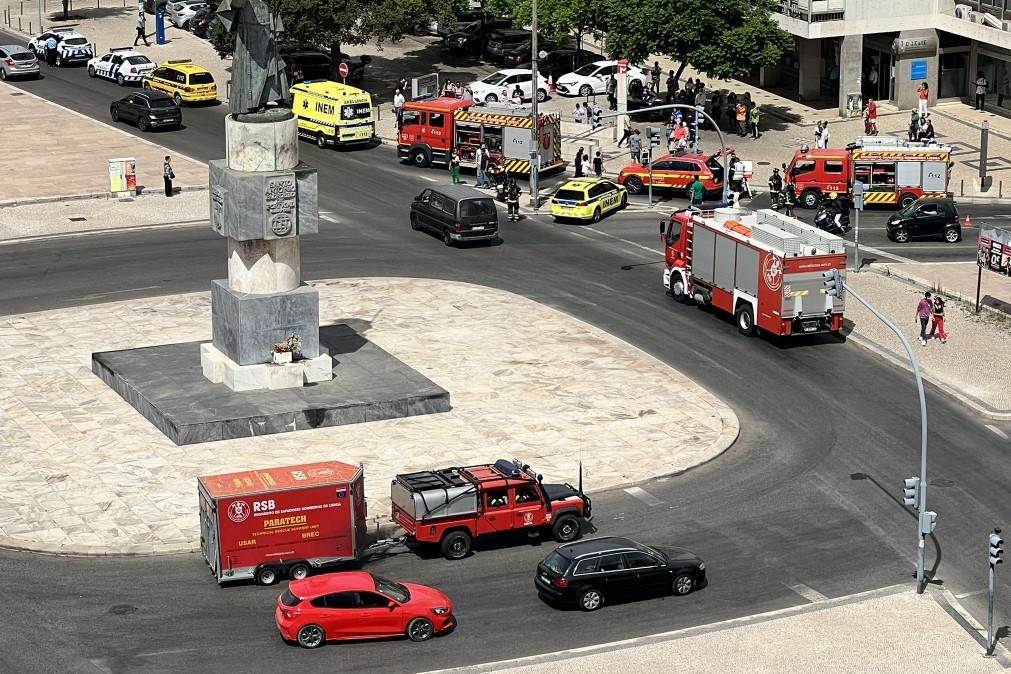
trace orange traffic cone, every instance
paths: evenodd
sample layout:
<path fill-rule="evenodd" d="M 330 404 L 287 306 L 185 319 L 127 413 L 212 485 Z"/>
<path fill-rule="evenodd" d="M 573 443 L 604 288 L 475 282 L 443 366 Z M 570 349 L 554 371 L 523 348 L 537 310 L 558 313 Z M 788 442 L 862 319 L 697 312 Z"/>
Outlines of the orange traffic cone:
<path fill-rule="evenodd" d="M 964 225 L 966 227 L 972 227 L 972 223 L 971 218 L 970 216 L 966 215 Z"/>

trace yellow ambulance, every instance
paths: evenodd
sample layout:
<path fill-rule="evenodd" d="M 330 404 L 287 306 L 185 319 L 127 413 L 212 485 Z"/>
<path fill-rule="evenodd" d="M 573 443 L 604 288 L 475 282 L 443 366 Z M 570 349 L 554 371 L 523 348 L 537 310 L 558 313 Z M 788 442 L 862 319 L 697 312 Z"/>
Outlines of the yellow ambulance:
<path fill-rule="evenodd" d="M 375 114 L 370 93 L 355 87 L 331 81 L 307 81 L 294 85 L 290 90 L 292 97 L 292 111 L 297 117 L 299 135 L 314 141 L 322 148 L 330 145 L 341 146 L 370 143 L 375 135 Z"/>

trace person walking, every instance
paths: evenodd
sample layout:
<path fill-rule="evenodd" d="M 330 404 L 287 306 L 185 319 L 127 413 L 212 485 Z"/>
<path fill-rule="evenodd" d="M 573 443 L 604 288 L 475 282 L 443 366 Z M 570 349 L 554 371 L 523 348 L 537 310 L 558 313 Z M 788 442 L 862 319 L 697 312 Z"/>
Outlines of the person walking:
<path fill-rule="evenodd" d="M 46 49 L 46 61 L 49 66 L 54 66 L 57 53 L 57 49 L 58 43 L 54 36 L 50 36 L 45 43 Z"/>
<path fill-rule="evenodd" d="M 931 329 L 929 334 L 932 339 L 936 331 L 942 344 L 945 344 L 948 336 L 944 325 L 944 313 L 945 301 L 941 296 L 937 296 L 933 299 L 932 308 L 932 320 Z"/>
<path fill-rule="evenodd" d="M 918 140 L 917 136 L 918 134 L 920 114 L 917 109 L 913 109 L 911 112 L 908 130 L 908 141 L 914 141 Z"/>
<path fill-rule="evenodd" d="M 821 128 L 818 139 L 818 148 L 827 149 L 829 145 L 830 135 L 828 120 L 821 123 Z"/>
<path fill-rule="evenodd" d="M 402 128 L 403 122 L 403 110 L 406 100 L 401 88 L 397 88 L 393 100 L 393 107 L 395 115 L 397 128 L 398 130 Z"/>
<path fill-rule="evenodd" d="M 519 209 L 519 200 L 521 191 L 514 179 L 510 176 L 508 186 L 506 190 L 506 198 L 508 213 L 508 219 L 511 223 L 520 220 Z"/>
<path fill-rule="evenodd" d="M 450 161 L 449 168 L 451 174 L 452 182 L 455 186 L 461 184 L 460 175 L 460 170 L 461 158 L 459 148 L 454 148 Z"/>
<path fill-rule="evenodd" d="M 796 203 L 796 195 L 794 187 L 792 183 L 787 183 L 782 193 L 782 205 L 784 214 L 790 217 L 794 217 L 794 207 Z"/>
<path fill-rule="evenodd" d="M 917 90 L 918 98 L 918 112 L 921 116 L 926 114 L 929 97 L 929 89 L 926 82 L 921 82 Z"/>
<path fill-rule="evenodd" d="M 783 186 L 783 181 L 778 168 L 774 168 L 771 176 L 768 182 L 769 192 L 772 208 L 779 210 Z"/>
<path fill-rule="evenodd" d="M 486 144 L 482 143 L 477 153 L 476 160 L 476 167 L 477 181 L 476 186 L 480 188 L 486 188 L 491 186 L 487 173 L 490 157 Z"/>
<path fill-rule="evenodd" d="M 927 329 L 928 323 L 933 314 L 933 303 L 931 299 L 932 295 L 929 291 L 926 291 L 923 297 L 918 302 L 916 310 L 916 317 L 920 324 L 920 340 L 922 346 L 926 347 Z"/>
<path fill-rule="evenodd" d="M 750 122 L 753 139 L 758 139 L 761 134 L 759 132 L 759 126 L 761 114 L 760 106 L 756 103 L 751 107 L 750 118 Z"/>
<path fill-rule="evenodd" d="M 658 95 L 660 88 L 660 82 L 662 74 L 662 70 L 658 61 L 655 61 L 651 73 L 651 88 L 654 95 Z"/>
<path fill-rule="evenodd" d="M 573 164 L 574 164 L 574 178 L 579 178 L 583 177 L 583 160 L 584 148 L 580 146 L 575 156 Z"/>
<path fill-rule="evenodd" d="M 581 103 L 577 102 L 573 115 L 573 119 L 574 123 L 578 124 L 582 124 L 585 120 L 584 119 L 584 112 Z"/>
<path fill-rule="evenodd" d="M 735 118 L 737 126 L 737 135 L 744 138 L 747 134 L 746 128 L 747 114 L 748 113 L 747 106 L 743 100 L 737 103 Z"/>
<path fill-rule="evenodd" d="M 149 47 L 150 45 L 146 37 L 146 17 L 144 11 L 139 11 L 136 23 L 136 35 L 134 45 L 136 47 L 139 41 L 143 40 L 144 44 Z"/>
<path fill-rule="evenodd" d="M 691 206 L 701 208 L 705 197 L 705 189 L 701 179 L 697 174 L 693 182 L 690 187 L 691 191 Z"/>
<path fill-rule="evenodd" d="M 594 173 L 597 178 L 601 178 L 603 171 L 603 161 L 601 156 L 601 152 L 598 150 L 595 154 L 593 161 L 593 169 Z"/>
<path fill-rule="evenodd" d="M 617 147 L 620 148 L 624 142 L 628 141 L 632 135 L 633 129 L 630 115 L 624 115 L 623 128 L 623 134 L 617 143 Z"/>
<path fill-rule="evenodd" d="M 613 72 L 606 83 L 605 90 L 610 112 L 617 110 L 617 100 L 616 96 L 617 86 L 617 81 Z"/>
<path fill-rule="evenodd" d="M 631 158 L 633 163 L 641 163 L 642 153 L 642 147 L 639 129 L 634 129 L 633 134 L 629 139 L 628 146 Z"/>
<path fill-rule="evenodd" d="M 170 156 L 165 156 L 163 167 L 163 173 L 165 193 L 165 197 L 173 197 L 173 187 L 172 182 L 175 176 L 171 164 L 171 160 Z"/>
<path fill-rule="evenodd" d="M 872 98 L 870 98 L 867 107 L 867 122 L 869 135 L 875 136 L 878 135 L 877 123 L 878 107 L 876 101 Z"/>
<path fill-rule="evenodd" d="M 591 166 L 590 155 L 587 151 L 583 156 L 582 163 L 582 173 L 584 177 L 589 178 L 592 169 Z"/>
<path fill-rule="evenodd" d="M 981 111 L 984 109 L 985 99 L 987 91 L 989 85 L 988 81 L 984 76 L 983 71 L 978 71 L 975 83 L 975 109 Z"/>
<path fill-rule="evenodd" d="M 674 103 L 678 87 L 677 79 L 675 75 L 675 72 L 672 68 L 669 72 L 666 82 L 666 87 L 667 91 L 666 96 L 666 104 L 672 104 Z"/>
<path fill-rule="evenodd" d="M 732 91 L 726 96 L 726 106 L 727 126 L 728 130 L 733 130 L 737 104 L 737 95 Z"/>

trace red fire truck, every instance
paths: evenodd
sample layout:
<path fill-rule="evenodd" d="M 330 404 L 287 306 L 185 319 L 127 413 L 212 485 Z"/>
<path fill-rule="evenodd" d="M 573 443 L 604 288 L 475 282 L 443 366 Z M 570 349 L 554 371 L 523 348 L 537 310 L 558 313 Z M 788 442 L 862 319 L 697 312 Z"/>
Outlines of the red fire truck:
<path fill-rule="evenodd" d="M 844 149 L 808 149 L 806 145 L 796 152 L 786 169 L 784 179 L 793 185 L 800 204 L 808 209 L 817 207 L 823 194 L 835 193 L 849 194 L 856 179 L 864 183 L 864 204 L 897 204 L 903 208 L 922 196 L 946 196 L 949 182 L 951 147 L 941 145 L 927 145 L 898 138 L 878 136 L 859 138 Z"/>
<path fill-rule="evenodd" d="M 204 558 L 219 583 L 250 579 L 265 585 L 275 583 L 283 574 L 293 579 L 305 578 L 311 568 L 358 558 L 366 544 L 366 509 L 363 468 L 335 461 L 198 477 L 200 513 L 201 545 Z"/>
<path fill-rule="evenodd" d="M 529 111 L 504 105 L 475 106 L 473 102 L 453 97 L 441 97 L 407 102 L 404 107 L 402 123 L 398 136 L 398 155 L 421 169 L 433 164 L 447 166 L 454 148 L 459 149 L 461 156 L 461 167 L 476 168 L 476 153 L 482 143 L 486 144 L 491 156 L 509 173 L 523 175 L 530 174 L 530 151 L 532 120 Z M 539 171 L 543 173 L 564 167 L 561 149 L 561 127 L 559 114 L 539 114 L 538 122 L 540 141 L 538 147 Z"/>
<path fill-rule="evenodd" d="M 473 538 L 519 530 L 548 531 L 558 542 L 569 542 L 581 536 L 583 523 L 591 520 L 591 502 L 581 489 L 568 484 L 544 484 L 541 477 L 522 462 L 502 459 L 492 464 L 418 472 L 398 475 L 391 488 L 393 520 L 418 542 L 440 545 L 443 555 L 449 559 L 460 559 L 469 555 Z"/>
<path fill-rule="evenodd" d="M 660 224 L 661 239 L 665 245 L 664 286 L 674 299 L 685 304 L 692 300 L 701 305 L 710 305 L 734 316 L 740 333 L 751 336 L 759 330 L 777 336 L 840 331 L 843 326 L 844 299 L 827 295 L 822 272 L 835 268 L 845 274 L 846 256 L 843 239 L 769 209 L 750 212 L 727 208 L 704 213 L 697 210 L 678 211 Z"/>

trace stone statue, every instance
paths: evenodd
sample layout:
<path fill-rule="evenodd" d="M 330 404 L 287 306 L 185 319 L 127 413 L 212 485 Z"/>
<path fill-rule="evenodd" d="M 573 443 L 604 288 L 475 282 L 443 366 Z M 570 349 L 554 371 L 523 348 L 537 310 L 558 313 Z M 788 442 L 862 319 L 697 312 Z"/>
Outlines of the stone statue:
<path fill-rule="evenodd" d="M 289 89 L 283 63 L 277 52 L 277 35 L 284 31 L 281 19 L 276 16 L 265 0 L 221 0 L 216 12 L 226 30 L 235 33 L 236 37 L 233 58 L 230 109 L 232 113 L 249 113 L 263 110 L 268 103 L 288 99 Z"/>

